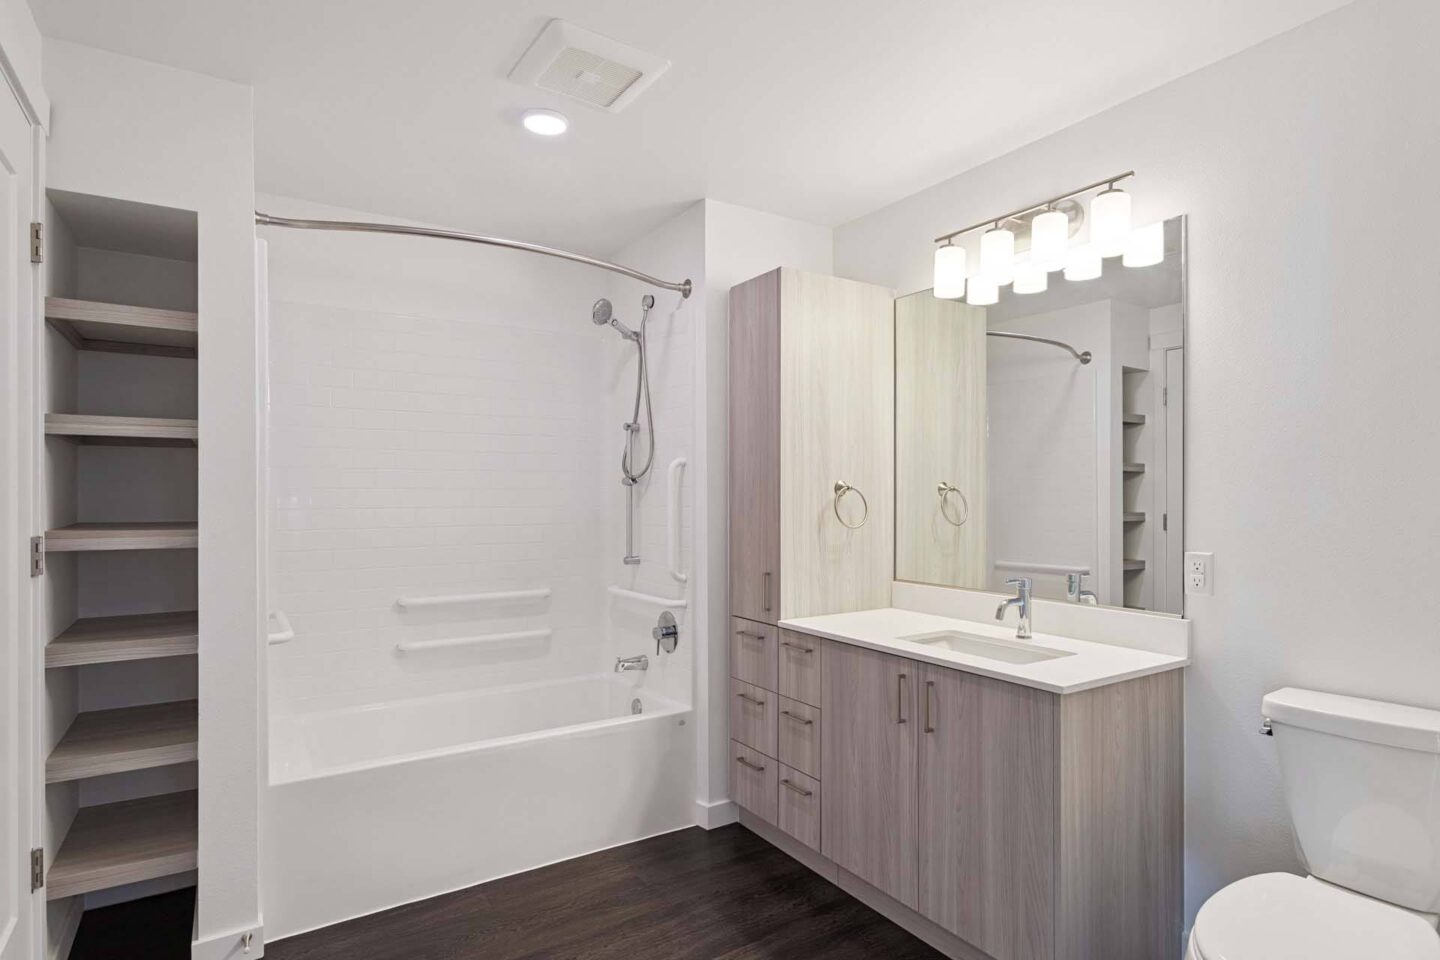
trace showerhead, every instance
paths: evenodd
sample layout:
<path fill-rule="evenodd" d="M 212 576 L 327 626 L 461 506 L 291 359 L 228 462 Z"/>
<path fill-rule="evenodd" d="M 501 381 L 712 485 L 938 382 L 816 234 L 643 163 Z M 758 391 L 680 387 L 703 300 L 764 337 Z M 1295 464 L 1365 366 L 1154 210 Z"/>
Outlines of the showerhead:
<path fill-rule="evenodd" d="M 597 325 L 606 325 L 610 324 L 613 314 L 613 310 L 611 302 L 608 299 L 602 298 L 596 301 L 592 307 L 592 321 Z"/>

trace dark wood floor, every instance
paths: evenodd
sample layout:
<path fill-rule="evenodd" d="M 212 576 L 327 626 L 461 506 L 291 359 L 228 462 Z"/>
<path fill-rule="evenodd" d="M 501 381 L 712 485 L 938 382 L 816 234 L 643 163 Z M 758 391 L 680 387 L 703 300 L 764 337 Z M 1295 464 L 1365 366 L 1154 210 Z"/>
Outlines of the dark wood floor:
<path fill-rule="evenodd" d="M 89 910 L 84 913 L 69 960 L 189 960 L 194 912 L 194 887 L 116 905 Z"/>
<path fill-rule="evenodd" d="M 759 960 L 764 957 L 791 960 L 943 960 L 943 956 L 737 824 L 709 832 L 694 828 L 576 859 L 273 943 L 266 946 L 266 960 L 608 960 Z"/>

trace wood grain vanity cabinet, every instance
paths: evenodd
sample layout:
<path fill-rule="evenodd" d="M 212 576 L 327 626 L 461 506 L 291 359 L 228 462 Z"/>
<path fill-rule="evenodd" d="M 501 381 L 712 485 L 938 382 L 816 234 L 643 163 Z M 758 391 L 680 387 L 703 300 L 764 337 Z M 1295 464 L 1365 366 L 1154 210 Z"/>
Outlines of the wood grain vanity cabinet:
<path fill-rule="evenodd" d="M 729 355 L 730 475 L 730 613 L 752 621 L 774 624 L 781 618 L 857 610 L 888 605 L 893 561 L 893 294 L 886 288 L 781 267 L 730 290 Z M 838 518 L 834 509 L 837 481 L 857 490 L 843 498 Z"/>

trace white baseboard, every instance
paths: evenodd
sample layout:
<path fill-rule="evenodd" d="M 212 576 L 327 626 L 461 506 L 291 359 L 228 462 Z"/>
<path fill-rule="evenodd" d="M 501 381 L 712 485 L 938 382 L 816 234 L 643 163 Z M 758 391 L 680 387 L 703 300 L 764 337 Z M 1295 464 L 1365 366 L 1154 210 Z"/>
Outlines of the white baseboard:
<path fill-rule="evenodd" d="M 739 815 L 739 809 L 733 801 L 729 800 L 707 802 L 695 800 L 696 824 L 706 830 L 711 830 L 737 822 Z"/>
<path fill-rule="evenodd" d="M 69 897 L 63 918 L 55 925 L 59 928 L 51 931 L 48 953 L 48 960 L 67 960 L 73 945 L 84 911 L 84 896 Z"/>
<path fill-rule="evenodd" d="M 192 945 L 191 952 L 192 960 L 255 960 L 264 956 L 263 920 L 258 920 L 254 926 L 231 930 L 200 939 L 192 933 Z M 246 935 L 249 935 L 249 950 L 246 949 Z"/>

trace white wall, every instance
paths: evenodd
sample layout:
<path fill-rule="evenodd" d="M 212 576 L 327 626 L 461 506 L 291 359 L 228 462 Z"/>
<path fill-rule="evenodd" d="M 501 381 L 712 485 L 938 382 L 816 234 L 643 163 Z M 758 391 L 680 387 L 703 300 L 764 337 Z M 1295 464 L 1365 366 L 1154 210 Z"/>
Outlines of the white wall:
<path fill-rule="evenodd" d="M 1430 225 L 1440 220 L 1440 196 L 1430 183 L 1440 164 L 1440 126 L 1434 122 L 1440 60 L 1422 39 L 1440 35 L 1440 7 L 1429 0 L 1364 0 L 836 230 L 837 272 L 909 291 L 928 287 L 934 235 L 1130 167 L 1138 223 L 1189 213 L 1186 544 L 1216 553 L 1215 596 L 1189 599 L 1195 661 L 1187 680 L 1186 897 L 1189 917 L 1218 886 L 1255 871 L 1296 868 L 1272 740 L 1255 735 L 1264 692 L 1287 683 L 1440 708 L 1440 650 L 1428 625 L 1440 618 L 1440 592 L 1433 583 L 1440 509 L 1433 482 L 1440 467 L 1440 435 L 1422 424 L 1440 400 L 1435 368 L 1440 331 L 1428 306 L 1440 298 Z"/>
<path fill-rule="evenodd" d="M 508 251 L 408 237 L 267 229 L 270 302 L 271 605 L 286 612 L 297 634 L 291 643 L 270 647 L 269 694 L 273 710 L 309 708 L 594 673 L 607 667 L 600 579 L 602 526 L 621 434 L 617 419 L 606 416 L 604 382 L 619 337 L 590 323 L 591 302 L 608 291 L 606 276 L 592 268 Z M 553 589 L 548 602 L 403 611 L 395 605 L 400 596 L 478 593 L 538 587 Z M 541 628 L 555 631 L 548 641 L 401 654 L 396 642 Z M 376 220 L 376 215 L 265 196 L 259 205 L 268 212 L 321 218 Z"/>
<path fill-rule="evenodd" d="M 227 950 L 241 931 L 259 926 L 258 867 L 258 675 L 260 642 L 258 528 L 259 513 L 257 356 L 253 285 L 253 149 L 250 90 L 243 86 L 63 42 L 45 42 L 43 77 L 54 107 L 48 158 L 48 185 L 55 188 L 197 211 L 199 230 L 199 585 L 200 805 L 199 890 L 196 931 L 201 950 L 218 938 Z"/>

